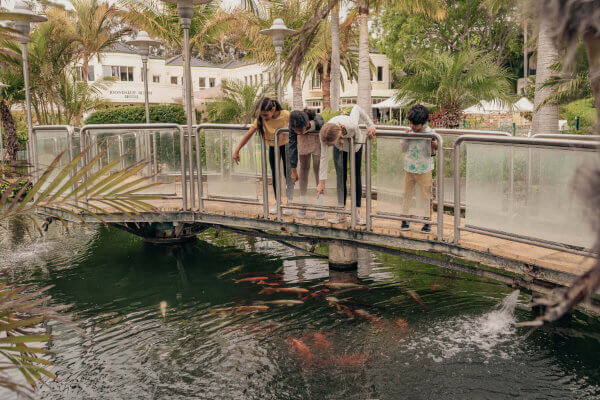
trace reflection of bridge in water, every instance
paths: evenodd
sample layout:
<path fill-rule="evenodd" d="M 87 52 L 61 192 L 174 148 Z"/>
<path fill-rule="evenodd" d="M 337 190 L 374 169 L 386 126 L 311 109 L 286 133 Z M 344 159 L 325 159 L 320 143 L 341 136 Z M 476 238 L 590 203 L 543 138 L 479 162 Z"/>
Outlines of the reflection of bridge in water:
<path fill-rule="evenodd" d="M 339 207 L 336 194 L 336 175 L 331 161 L 324 199 L 317 201 L 314 177 L 310 178 L 306 198 L 301 198 L 298 185 L 286 185 L 282 171 L 276 171 L 275 178 L 285 195 L 283 199 L 274 197 L 267 165 L 267 150 L 258 134 L 243 148 L 239 165 L 233 161 L 231 155 L 248 126 L 202 124 L 189 136 L 182 127 L 172 124 L 98 125 L 75 128 L 64 126 L 34 127 L 32 160 L 38 170 L 48 165 L 61 152 L 66 150 L 65 163 L 82 149 L 92 144 L 89 156 L 102 155 L 101 166 L 127 154 L 118 167 L 123 168 L 142 159 L 152 160 L 137 176 L 152 176 L 163 185 L 149 189 L 148 194 L 161 196 L 152 202 L 162 213 L 138 216 L 114 215 L 105 219 L 112 224 L 153 241 L 170 241 L 184 239 L 212 226 L 283 241 L 314 243 L 328 242 L 331 264 L 350 264 L 356 260 L 356 247 L 363 247 L 391 253 L 445 267 L 474 273 L 547 294 L 556 285 L 566 285 L 592 265 L 594 235 L 588 222 L 583 202 L 573 193 L 572 181 L 588 165 L 598 165 L 597 137 L 543 135 L 533 138 L 514 138 L 503 132 L 438 130 L 433 134 L 410 134 L 402 127 L 379 126 L 376 139 L 365 144 L 362 170 L 365 198 L 361 211 L 367 226 L 360 226 L 354 215 L 355 203 L 350 197 L 346 207 Z M 442 144 L 435 158 L 433 200 L 418 194 L 403 207 L 404 157 L 410 140 L 433 140 Z M 350 156 L 348 183 L 353 187 L 358 169 Z M 338 213 L 348 215 L 347 223 L 331 224 L 326 220 Z M 422 223 L 433 225 L 432 234 L 419 231 Z M 411 221 L 412 230 L 400 230 L 401 220 Z M 305 218 L 297 217 L 298 209 L 308 210 Z M 326 212 L 326 219 L 316 219 L 316 212 Z M 269 206 L 276 207 L 276 213 L 269 214 Z M 430 206 L 436 210 L 430 218 Z"/>

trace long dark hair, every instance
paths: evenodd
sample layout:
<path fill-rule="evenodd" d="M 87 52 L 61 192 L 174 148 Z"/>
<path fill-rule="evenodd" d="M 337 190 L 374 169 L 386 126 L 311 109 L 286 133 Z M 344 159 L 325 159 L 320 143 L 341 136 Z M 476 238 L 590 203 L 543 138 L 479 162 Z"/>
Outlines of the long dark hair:
<path fill-rule="evenodd" d="M 255 111 L 256 116 L 257 120 L 257 127 L 260 133 L 264 136 L 264 124 L 263 119 L 260 114 L 261 112 L 266 111 L 281 111 L 282 109 L 281 105 L 276 99 L 272 99 L 268 97 L 262 97 L 257 103 Z"/>

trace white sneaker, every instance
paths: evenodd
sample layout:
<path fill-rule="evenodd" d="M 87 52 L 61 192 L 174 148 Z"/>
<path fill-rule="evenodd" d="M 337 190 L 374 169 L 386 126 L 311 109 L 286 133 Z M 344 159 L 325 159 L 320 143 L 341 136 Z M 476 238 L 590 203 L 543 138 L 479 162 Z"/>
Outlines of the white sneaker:
<path fill-rule="evenodd" d="M 287 208 L 282 211 L 282 214 L 288 216 L 293 214 L 292 210 Z"/>
<path fill-rule="evenodd" d="M 328 220 L 329 223 L 333 224 L 337 224 L 342 223 L 346 221 L 346 215 L 344 214 L 338 213 L 335 217 Z"/>
<path fill-rule="evenodd" d="M 306 218 L 306 210 L 304 209 L 300 209 L 299 211 L 298 209 L 297 216 L 299 218 Z"/>
<path fill-rule="evenodd" d="M 269 210 L 269 214 L 277 214 L 277 206 L 275 205 L 276 206 L 271 206 Z"/>
<path fill-rule="evenodd" d="M 363 215 L 357 214 L 355 219 L 356 223 L 356 225 L 364 226 L 366 225 L 366 221 L 365 220 L 362 216 Z"/>
<path fill-rule="evenodd" d="M 325 219 L 325 212 L 320 211 L 316 213 L 316 218 L 317 220 L 321 220 Z"/>

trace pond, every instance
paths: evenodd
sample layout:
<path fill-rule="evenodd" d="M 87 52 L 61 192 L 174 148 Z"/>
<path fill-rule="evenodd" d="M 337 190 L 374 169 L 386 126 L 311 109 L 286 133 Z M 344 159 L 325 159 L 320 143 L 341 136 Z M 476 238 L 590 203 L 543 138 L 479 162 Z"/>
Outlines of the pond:
<path fill-rule="evenodd" d="M 49 344 L 58 380 L 41 389 L 41 399 L 308 399 L 506 399 L 511 398 L 560 399 L 596 399 L 600 397 L 600 319 L 576 312 L 568 323 L 539 329 L 526 336 L 529 330 L 513 328 L 512 323 L 533 318 L 527 305 L 531 297 L 492 281 L 388 255 L 361 251 L 358 271 L 347 273 L 329 271 L 326 259 L 310 256 L 272 241 L 208 230 L 198 241 L 184 245 L 166 247 L 147 245 L 135 236 L 113 229 L 78 228 L 67 232 L 54 225 L 45 239 L 31 239 L 16 227 L 0 238 L 0 258 L 4 267 L 13 267 L 5 280 L 25 276 L 37 286 L 54 285 L 49 292 L 55 304 L 67 304 L 80 331 L 53 322 L 45 328 L 55 336 Z M 11 394 L 0 392 L 0 399 L 13 398 Z"/>

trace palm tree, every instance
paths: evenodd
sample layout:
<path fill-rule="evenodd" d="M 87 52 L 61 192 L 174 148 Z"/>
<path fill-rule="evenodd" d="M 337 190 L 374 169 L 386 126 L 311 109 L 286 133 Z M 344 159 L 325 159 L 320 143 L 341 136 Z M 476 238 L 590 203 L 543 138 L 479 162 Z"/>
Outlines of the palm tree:
<path fill-rule="evenodd" d="M 497 99 L 509 103 L 513 101 L 511 85 L 509 79 L 509 73 L 502 67 L 497 65 L 490 55 L 469 51 L 464 51 L 457 53 L 426 53 L 407 62 L 404 70 L 406 75 L 399 79 L 399 90 L 397 96 L 400 99 L 408 97 L 417 101 L 430 103 L 439 106 L 440 111 L 444 125 L 449 128 L 457 128 L 460 124 L 463 108 L 484 100 L 492 100 Z"/>
<path fill-rule="evenodd" d="M 579 42 L 574 60 L 571 67 L 565 69 L 564 62 L 558 62 L 550 67 L 555 75 L 551 76 L 544 84 L 552 89 L 552 94 L 548 97 L 546 101 L 550 101 L 560 105 L 581 99 L 589 98 L 593 96 L 589 71 L 589 64 L 585 47 Z"/>
<path fill-rule="evenodd" d="M 89 62 L 92 57 L 100 55 L 103 51 L 121 40 L 123 36 L 129 33 L 130 29 L 120 24 L 119 17 L 119 11 L 115 6 L 95 0 L 70 0 L 75 18 L 73 28 L 74 40 L 80 47 L 82 62 L 82 73 L 84 82 L 88 80 Z"/>
<path fill-rule="evenodd" d="M 330 109 L 335 112 L 339 110 L 340 100 L 340 83 L 341 79 L 340 58 L 340 46 L 341 48 L 340 37 L 339 14 L 340 4 L 337 4 L 331 12 L 331 66 L 330 105 Z"/>
<path fill-rule="evenodd" d="M 359 61 L 358 70 L 358 97 L 357 104 L 370 114 L 372 105 L 371 98 L 371 85 L 370 52 L 370 39 L 368 27 L 369 14 L 371 9 L 377 9 L 383 6 L 392 7 L 407 13 L 422 13 L 437 18 L 442 18 L 445 14 L 444 10 L 445 2 L 438 0 L 357 0 L 357 4 L 359 16 L 359 44 L 358 57 Z"/>
<path fill-rule="evenodd" d="M 249 123 L 253 118 L 255 111 L 256 104 L 263 96 L 274 93 L 274 85 L 263 86 L 253 85 L 247 85 L 242 81 L 222 81 L 223 96 L 207 104 L 207 114 L 209 122 L 218 123 Z"/>
<path fill-rule="evenodd" d="M 4 144 L 8 157 L 8 162 L 11 164 L 15 163 L 18 150 L 18 137 L 15 122 L 10 110 L 12 105 L 17 102 L 21 102 L 25 99 L 23 90 L 24 86 L 23 78 L 22 74 L 13 72 L 10 68 L 4 68 L 0 74 L 0 80 L 10 86 L 0 89 L 0 120 L 2 124 L 4 136 Z"/>

